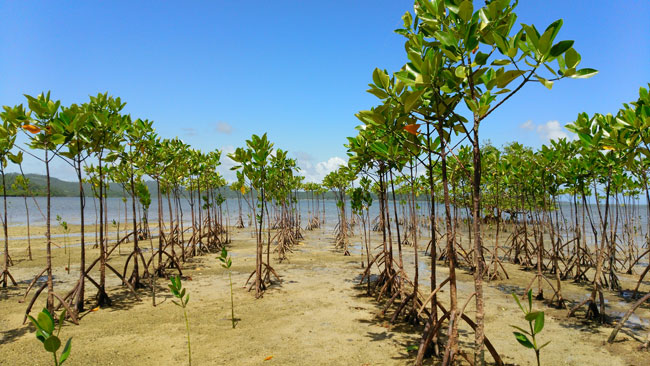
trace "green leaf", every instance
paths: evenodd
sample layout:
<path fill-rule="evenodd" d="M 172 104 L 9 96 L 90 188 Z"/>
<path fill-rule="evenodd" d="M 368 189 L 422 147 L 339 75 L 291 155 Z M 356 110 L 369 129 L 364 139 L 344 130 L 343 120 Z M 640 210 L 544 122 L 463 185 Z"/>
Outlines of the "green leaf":
<path fill-rule="evenodd" d="M 466 129 L 465 129 L 464 125 L 460 124 L 454 124 L 453 127 L 453 129 L 457 134 L 462 133 L 466 133 Z"/>
<path fill-rule="evenodd" d="M 460 5 L 458 9 L 458 14 L 461 19 L 466 22 L 470 20 L 472 18 L 473 12 L 473 5 L 472 1 L 466 0 L 464 0 Z"/>
<path fill-rule="evenodd" d="M 522 26 L 525 31 L 527 41 L 529 41 L 528 43 L 536 49 L 538 48 L 539 38 L 539 36 L 537 30 L 533 27 L 535 26 L 529 26 L 525 24 L 522 24 Z"/>
<path fill-rule="evenodd" d="M 539 313 L 540 312 L 531 312 L 527 314 L 526 315 L 525 317 L 526 321 L 530 322 L 534 321 L 537 317 Z"/>
<path fill-rule="evenodd" d="M 519 332 L 513 332 L 513 333 L 515 336 L 517 341 L 522 345 L 528 348 L 533 349 L 534 347 L 532 343 L 530 341 L 527 336 Z"/>
<path fill-rule="evenodd" d="M 33 323 L 36 328 L 36 337 L 39 341 L 44 342 L 45 338 L 46 338 L 44 334 L 43 335 L 43 330 L 42 328 L 34 318 L 30 315 L 28 315 L 28 317 L 32 323 Z M 50 334 L 46 335 L 49 336 L 49 335 Z"/>
<path fill-rule="evenodd" d="M 530 335 L 530 333 L 522 328 L 517 326 L 511 325 L 510 326 L 522 332 L 523 334 Z"/>
<path fill-rule="evenodd" d="M 537 80 L 541 83 L 547 88 L 550 90 L 552 89 L 554 82 L 538 76 L 536 76 Z"/>
<path fill-rule="evenodd" d="M 66 310 L 64 309 L 61 313 L 59 317 L 59 333 L 61 328 L 62 327 L 65 320 L 66 314 Z M 64 222 L 65 226 L 64 226 L 67 231 L 67 223 Z"/>
<path fill-rule="evenodd" d="M 72 338 L 71 338 L 69 339 L 68 339 L 65 345 L 59 361 L 59 365 L 61 365 L 67 360 L 70 355 L 71 349 L 71 342 Z"/>
<path fill-rule="evenodd" d="M 405 70 L 404 70 L 394 73 L 395 77 L 400 81 L 407 85 L 408 86 L 414 86 L 415 84 L 415 78 L 411 77 L 412 74 Z"/>
<path fill-rule="evenodd" d="M 585 133 L 578 132 L 579 139 L 580 138 L 586 146 L 591 146 L 592 144 L 592 139 L 590 135 Z"/>
<path fill-rule="evenodd" d="M 457 66 L 454 72 L 455 76 L 461 79 L 465 79 L 465 72 L 466 70 L 464 66 Z"/>
<path fill-rule="evenodd" d="M 583 69 L 577 70 L 575 74 L 570 76 L 572 78 L 588 78 L 592 77 L 598 73 L 598 71 L 594 69 L 589 68 L 585 68 Z"/>
<path fill-rule="evenodd" d="M 571 69 L 567 69 L 564 71 L 562 72 L 560 69 L 562 75 L 565 77 L 570 77 L 575 74 L 576 71 L 575 68 L 569 68 Z"/>
<path fill-rule="evenodd" d="M 506 40 L 501 34 L 496 31 L 493 32 L 493 37 L 496 45 L 499 50 L 502 54 L 507 54 L 509 50 L 509 45 L 508 45 Z"/>
<path fill-rule="evenodd" d="M 489 56 L 488 54 L 483 53 L 479 51 L 476 55 L 474 59 L 474 62 L 479 65 L 485 65 Z"/>
<path fill-rule="evenodd" d="M 442 51 L 444 54 L 446 56 L 451 60 L 454 62 L 457 62 L 460 58 L 456 53 L 449 50 L 445 48 L 442 48 Z"/>
<path fill-rule="evenodd" d="M 549 344 L 551 341 L 547 341 L 547 342 L 542 345 L 543 346 L 538 347 L 538 350 L 540 350 Z"/>
<path fill-rule="evenodd" d="M 439 3 L 444 3 L 445 7 L 447 7 L 450 11 L 451 12 L 456 14 L 459 12 L 459 8 L 456 4 L 455 6 L 455 2 L 447 0 L 447 1 L 440 0 Z M 438 1 L 434 1 L 434 3 L 436 2 Z M 426 0 L 425 3 L 427 2 Z"/>
<path fill-rule="evenodd" d="M 371 149 L 380 154 L 384 157 L 388 156 L 388 149 L 385 144 L 379 141 L 375 141 L 370 145 Z"/>
<path fill-rule="evenodd" d="M 563 21 L 560 19 L 549 25 L 542 36 L 540 37 L 538 45 L 538 50 L 540 54 L 544 56 L 548 55 L 553 41 L 558 32 L 562 25 Z"/>
<path fill-rule="evenodd" d="M 23 160 L 23 154 L 21 150 L 19 153 L 14 155 L 15 154 L 9 153 L 7 154 L 8 158 L 15 164 L 21 164 Z"/>
<path fill-rule="evenodd" d="M 507 59 L 500 59 L 492 62 L 492 65 L 498 66 L 502 66 L 511 64 L 511 61 Z"/>
<path fill-rule="evenodd" d="M 412 17 L 411 13 L 407 11 L 402 17 L 402 19 L 404 23 L 404 28 L 408 29 L 411 27 L 412 21 Z"/>
<path fill-rule="evenodd" d="M 407 113 L 411 111 L 418 103 L 419 105 L 420 98 L 425 91 L 425 89 L 420 89 L 404 95 L 403 99 L 404 107 L 404 112 Z"/>
<path fill-rule="evenodd" d="M 38 323 L 45 332 L 50 335 L 53 333 L 54 327 L 54 320 L 48 310 L 44 308 L 42 312 L 38 314 L 37 319 L 38 319 Z"/>
<path fill-rule="evenodd" d="M 440 41 L 443 45 L 448 46 L 454 46 L 458 43 L 455 37 L 449 33 L 442 31 L 437 31 L 434 33 L 434 37 Z"/>
<path fill-rule="evenodd" d="M 526 72 L 522 70 L 509 70 L 497 77 L 497 87 L 499 88 L 503 88 L 507 86 L 507 85 L 518 77 L 524 74 Z"/>
<path fill-rule="evenodd" d="M 378 71 L 378 75 L 380 80 L 380 84 L 377 85 L 380 86 L 384 88 L 384 89 L 388 89 L 390 85 L 390 78 L 387 73 L 382 70 L 377 69 Z"/>
<path fill-rule="evenodd" d="M 559 42 L 552 47 L 550 51 L 550 55 L 553 57 L 557 57 L 565 52 L 573 46 L 574 42 L 573 40 L 565 40 Z"/>
<path fill-rule="evenodd" d="M 61 134 L 55 134 L 51 136 L 50 140 L 53 144 L 58 145 L 63 144 L 65 141 L 65 136 Z"/>
<path fill-rule="evenodd" d="M 381 99 L 385 99 L 389 97 L 389 96 L 387 93 L 380 89 L 375 87 L 372 87 L 366 91 L 376 96 L 377 98 Z"/>
<path fill-rule="evenodd" d="M 576 67 L 580 61 L 581 60 L 581 56 L 573 48 L 569 48 L 565 53 L 565 64 L 567 69 L 571 69 Z"/>
<path fill-rule="evenodd" d="M 54 336 L 50 336 L 49 338 L 45 339 L 44 343 L 44 347 L 46 351 L 53 353 L 55 353 L 60 347 L 61 343 L 58 337 Z"/>
<path fill-rule="evenodd" d="M 379 75 L 379 74 L 381 71 L 380 69 L 376 68 L 373 70 L 372 77 L 373 81 L 375 85 L 380 86 L 381 86 L 381 79 Z"/>
<path fill-rule="evenodd" d="M 518 305 L 523 312 L 526 313 L 525 309 L 523 307 L 521 304 L 519 299 L 515 293 L 512 293 L 512 295 Z"/>
<path fill-rule="evenodd" d="M 176 288 L 173 283 L 171 284 L 168 285 L 168 286 L 173 295 L 176 296 L 178 292 Z"/>
<path fill-rule="evenodd" d="M 544 326 L 545 321 L 544 318 L 544 312 L 538 312 L 537 316 L 535 320 L 534 329 L 535 334 L 540 333 L 542 330 Z"/>

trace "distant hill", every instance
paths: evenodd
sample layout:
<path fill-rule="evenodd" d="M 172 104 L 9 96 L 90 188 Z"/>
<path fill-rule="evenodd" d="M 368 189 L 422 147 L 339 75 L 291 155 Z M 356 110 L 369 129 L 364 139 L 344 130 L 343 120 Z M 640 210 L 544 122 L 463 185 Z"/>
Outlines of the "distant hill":
<path fill-rule="evenodd" d="M 79 186 L 77 181 L 66 181 L 56 178 L 50 178 L 50 187 L 52 196 L 57 197 L 78 197 L 79 193 Z M 25 175 L 29 180 L 31 194 L 35 196 L 46 196 L 46 176 L 38 174 L 27 174 Z M 19 173 L 6 173 L 7 196 L 23 196 L 22 190 L 16 190 L 11 187 Z M 121 184 L 111 183 L 108 192 L 108 197 L 123 197 L 124 193 Z M 155 181 L 146 181 L 145 183 L 148 187 L 152 197 L 157 196 L 157 189 Z M 222 195 L 226 198 L 236 198 L 237 193 L 228 188 L 222 190 Z M 86 196 L 92 196 L 92 191 L 89 184 L 84 183 L 83 187 Z M 298 192 L 298 198 L 303 199 L 307 197 L 306 192 Z M 325 196 L 328 199 L 334 199 L 332 192 L 327 192 Z M 0 183 L 0 195 L 2 192 L 1 181 Z"/>
<path fill-rule="evenodd" d="M 55 197 L 75 197 L 79 195 L 79 184 L 75 181 L 66 181 L 56 178 L 50 177 L 50 185 L 51 195 Z M 29 181 L 30 191 L 33 196 L 45 196 L 47 183 L 45 175 L 35 174 L 26 174 L 25 176 Z M 13 189 L 12 186 L 16 178 L 21 174 L 13 173 L 8 173 L 6 176 L 7 196 L 23 196 L 22 190 Z M 124 195 L 121 184 L 111 183 L 108 192 L 108 197 L 123 197 Z M 145 182 L 153 195 L 157 192 L 155 181 Z M 92 191 L 90 185 L 84 182 L 83 187 L 86 196 L 92 196 Z M 3 188 L 0 185 L 0 194 Z"/>

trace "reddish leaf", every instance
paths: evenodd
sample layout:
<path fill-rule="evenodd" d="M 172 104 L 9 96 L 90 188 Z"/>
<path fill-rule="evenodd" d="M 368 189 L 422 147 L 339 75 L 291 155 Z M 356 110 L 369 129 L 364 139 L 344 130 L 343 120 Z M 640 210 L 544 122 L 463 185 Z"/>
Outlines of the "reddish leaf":
<path fill-rule="evenodd" d="M 36 134 L 40 132 L 42 130 L 36 126 L 30 124 L 26 124 L 21 127 L 33 134 Z"/>
<path fill-rule="evenodd" d="M 416 136 L 420 133 L 418 131 L 421 124 L 412 124 L 410 125 L 405 125 L 403 129 L 407 131 L 409 133 Z"/>

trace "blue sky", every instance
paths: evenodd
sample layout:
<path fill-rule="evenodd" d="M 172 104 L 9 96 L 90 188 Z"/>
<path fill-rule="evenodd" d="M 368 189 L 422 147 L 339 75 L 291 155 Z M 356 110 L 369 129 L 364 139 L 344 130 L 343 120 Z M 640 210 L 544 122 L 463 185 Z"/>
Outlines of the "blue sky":
<path fill-rule="evenodd" d="M 291 151 L 310 178 L 317 179 L 345 157 L 344 138 L 355 133 L 355 112 L 375 106 L 377 98 L 365 92 L 375 66 L 395 72 L 404 62 L 403 38 L 392 31 L 401 26 L 401 14 L 412 9 L 413 1 L 217 1 L 195 2 L 95 1 L 73 2 L 17 1 L 0 3 L 0 104 L 11 105 L 24 102 L 23 93 L 36 94 L 46 89 L 65 104 L 85 102 L 90 94 L 106 91 L 125 100 L 131 116 L 155 120 L 155 128 L 162 137 L 178 136 L 200 150 L 223 149 L 227 151 L 242 145 L 251 134 L 267 132 L 277 147 Z M 549 137 L 564 134 L 561 126 L 573 120 L 578 112 L 616 112 L 622 103 L 635 99 L 640 86 L 650 82 L 650 4 L 647 0 L 605 1 L 542 1 L 520 0 L 518 21 L 543 28 L 559 17 L 565 20 L 557 39 L 573 39 L 582 57 L 581 66 L 599 69 L 601 74 L 589 80 L 566 80 L 555 84 L 552 92 L 537 84 L 530 85 L 490 117 L 482 126 L 482 136 L 498 146 L 515 140 L 538 148 Z M 56 174 L 65 179 L 67 170 L 61 162 Z M 26 169 L 40 173 L 41 167 L 31 162 Z"/>

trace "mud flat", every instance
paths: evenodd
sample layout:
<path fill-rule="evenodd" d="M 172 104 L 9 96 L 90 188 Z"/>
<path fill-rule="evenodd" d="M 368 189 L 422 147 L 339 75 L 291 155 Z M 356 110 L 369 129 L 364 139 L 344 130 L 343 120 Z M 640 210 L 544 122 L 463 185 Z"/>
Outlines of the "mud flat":
<path fill-rule="evenodd" d="M 415 353 L 406 349 L 419 343 L 421 329 L 398 322 L 392 325 L 388 322 L 391 313 L 381 317 L 382 304 L 366 294 L 364 286 L 358 286 L 362 260 L 358 247 L 349 258 L 333 249 L 333 239 L 328 231 L 305 232 L 305 238 L 284 263 L 272 262 L 283 280 L 274 284 L 260 300 L 242 286 L 254 268 L 255 241 L 248 229 L 235 231 L 229 250 L 232 254 L 236 329 L 231 328 L 228 276 L 213 254 L 194 258 L 184 265 L 185 285 L 191 295 L 189 306 L 193 365 L 413 365 Z M 62 338 L 73 337 L 72 355 L 66 365 L 150 365 L 187 363 L 185 327 L 181 310 L 173 305 L 164 279 L 158 279 L 155 308 L 152 304 L 151 289 L 139 290 L 140 302 L 122 286 L 117 278 L 109 274 L 107 283 L 113 306 L 84 313 L 79 325 L 66 324 L 62 331 Z M 639 311 L 639 329 L 623 329 L 613 346 L 605 343 L 612 326 L 597 326 L 577 318 L 566 318 L 566 311 L 549 308 L 536 301 L 534 306 L 547 312 L 546 325 L 540 337 L 543 341 L 552 340 L 542 354 L 542 363 L 548 365 L 646 365 L 648 353 L 637 350 L 647 330 L 648 307 Z M 32 326 L 22 324 L 26 303 L 19 303 L 29 282 L 44 266 L 45 260 L 42 240 L 33 240 L 34 261 L 25 260 L 22 242 L 11 242 L 15 265 L 10 269 L 20 286 L 0 290 L 0 365 L 48 365 L 52 361 L 34 336 Z M 485 287 L 486 311 L 486 334 L 508 365 L 534 365 L 534 355 L 515 342 L 510 325 L 524 325 L 522 317 L 511 296 L 512 291 L 522 291 L 534 274 L 506 264 L 511 279 L 491 282 Z M 67 256 L 62 249 L 54 250 L 55 291 L 67 292 L 78 278 L 78 248 L 72 247 L 70 275 L 65 271 Z M 459 289 L 462 301 L 474 291 L 471 275 L 461 271 Z M 587 294 L 589 288 L 567 284 L 563 284 L 564 295 L 570 300 Z M 118 255 L 115 251 L 110 260 L 118 269 L 122 267 L 131 246 L 126 242 Z M 461 326 L 461 348 L 470 349 L 474 333 Z M 87 308 L 93 308 L 94 287 L 87 286 Z M 88 245 L 88 258 L 96 258 L 98 251 Z M 409 261 L 414 251 L 407 246 L 404 260 Z M 438 266 L 440 279 L 445 278 L 446 267 Z M 42 295 L 34 309 L 40 310 L 45 302 Z M 444 290 L 439 299 L 445 304 L 448 295 Z M 423 285 L 428 281 L 428 274 L 420 273 Z M 465 313 L 474 316 L 471 302 Z M 615 302 L 616 294 L 609 294 L 610 303 Z M 420 257 L 428 267 L 429 257 Z M 145 249 L 149 245 L 145 240 L 141 245 Z M 628 304 L 622 298 L 620 306 Z M 429 359 L 426 364 L 437 362 Z"/>

